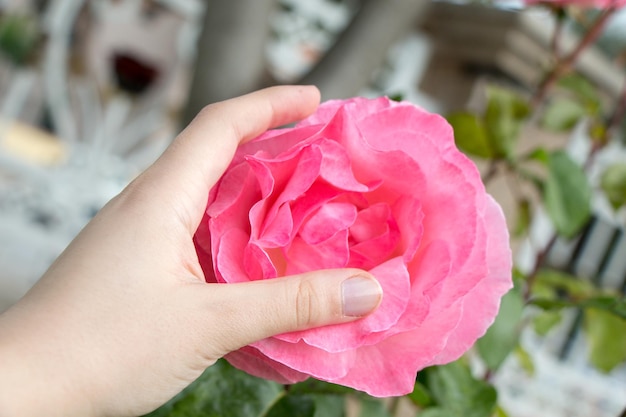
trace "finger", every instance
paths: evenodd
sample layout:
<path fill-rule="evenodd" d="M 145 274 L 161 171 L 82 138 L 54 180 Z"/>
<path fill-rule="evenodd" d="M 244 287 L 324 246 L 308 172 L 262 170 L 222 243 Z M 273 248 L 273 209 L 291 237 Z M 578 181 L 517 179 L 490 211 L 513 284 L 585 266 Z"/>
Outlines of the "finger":
<path fill-rule="evenodd" d="M 196 117 L 152 167 L 144 174 L 149 185 L 154 185 L 151 199 L 162 198 L 169 202 L 173 191 L 193 200 L 189 203 L 196 207 L 205 207 L 208 196 L 208 192 L 228 166 L 233 157 L 239 143 L 250 139 L 273 127 L 282 125 L 305 118 L 316 109 L 320 98 L 319 91 L 314 86 L 280 86 L 269 88 L 236 98 L 207 106 Z M 191 227 L 195 230 L 201 218 L 202 211 L 195 210 Z"/>
<path fill-rule="evenodd" d="M 382 287 L 369 273 L 353 269 L 337 269 L 317 271 L 289 277 L 237 284 L 216 284 L 205 287 L 209 294 L 198 294 L 207 301 L 209 310 L 218 311 L 220 316 L 219 328 L 217 334 L 224 354 L 261 339 L 282 333 L 327 325 L 353 321 L 369 314 L 377 308 L 382 299 Z M 207 320 L 212 318 L 207 313 Z"/>

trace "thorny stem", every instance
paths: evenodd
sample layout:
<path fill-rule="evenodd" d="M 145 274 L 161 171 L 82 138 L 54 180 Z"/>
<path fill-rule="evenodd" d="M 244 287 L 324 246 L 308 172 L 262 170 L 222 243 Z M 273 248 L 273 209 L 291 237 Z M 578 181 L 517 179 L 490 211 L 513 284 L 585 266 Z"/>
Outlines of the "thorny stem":
<path fill-rule="evenodd" d="M 561 35 L 563 27 L 563 20 L 564 20 L 562 15 L 558 14 L 556 20 L 556 24 L 551 40 L 550 45 L 550 49 L 552 54 L 557 63 L 560 58 L 560 53 L 559 42 Z M 560 11 L 555 12 L 560 14 Z"/>
<path fill-rule="evenodd" d="M 536 280 L 538 274 L 548 254 L 556 242 L 558 234 L 554 232 L 551 238 L 543 249 L 538 253 L 536 257 L 534 266 L 532 271 L 527 277 L 526 282 L 526 286 L 524 290 L 524 299 L 526 303 L 530 300 L 532 293 L 532 288 Z"/>
<path fill-rule="evenodd" d="M 595 20 L 590 28 L 585 34 L 576 47 L 567 55 L 562 59 L 557 62 L 555 66 L 539 86 L 531 100 L 531 108 L 537 108 L 543 101 L 547 93 L 553 86 L 557 82 L 559 78 L 570 70 L 580 55 L 590 44 L 594 42 L 601 33 L 610 17 L 614 14 L 617 9 L 615 6 L 602 11 L 599 17 Z"/>

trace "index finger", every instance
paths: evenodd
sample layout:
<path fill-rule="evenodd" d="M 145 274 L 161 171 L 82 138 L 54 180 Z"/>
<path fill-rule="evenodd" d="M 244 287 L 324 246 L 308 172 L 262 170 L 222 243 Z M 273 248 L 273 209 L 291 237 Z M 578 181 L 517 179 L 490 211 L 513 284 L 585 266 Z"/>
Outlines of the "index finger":
<path fill-rule="evenodd" d="M 172 192 L 191 200 L 185 202 L 189 209 L 193 209 L 189 219 L 191 228 L 195 231 L 201 219 L 210 188 L 216 183 L 230 163 L 239 144 L 256 136 L 271 128 L 302 119 L 309 115 L 317 108 L 320 98 L 319 90 L 312 86 L 276 86 L 205 107 L 156 162 L 148 170 L 143 186 L 148 186 L 151 190 L 150 194 L 152 198 L 163 198 L 167 201 L 173 198 Z"/>

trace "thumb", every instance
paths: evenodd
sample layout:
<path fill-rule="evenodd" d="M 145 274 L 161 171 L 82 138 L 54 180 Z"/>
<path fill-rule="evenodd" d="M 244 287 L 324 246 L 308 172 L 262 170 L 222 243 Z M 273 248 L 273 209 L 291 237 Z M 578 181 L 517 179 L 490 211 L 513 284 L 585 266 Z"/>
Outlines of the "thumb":
<path fill-rule="evenodd" d="M 221 319 L 217 325 L 217 334 L 213 334 L 214 342 L 219 343 L 225 354 L 256 341 L 278 334 L 333 324 L 345 323 L 356 320 L 369 314 L 377 308 L 382 299 L 382 287 L 371 274 L 357 269 L 336 269 L 310 272 L 288 277 L 233 284 L 211 284 L 208 290 L 212 299 L 216 301 L 211 308 L 218 308 L 214 311 L 213 320 L 217 315 Z"/>

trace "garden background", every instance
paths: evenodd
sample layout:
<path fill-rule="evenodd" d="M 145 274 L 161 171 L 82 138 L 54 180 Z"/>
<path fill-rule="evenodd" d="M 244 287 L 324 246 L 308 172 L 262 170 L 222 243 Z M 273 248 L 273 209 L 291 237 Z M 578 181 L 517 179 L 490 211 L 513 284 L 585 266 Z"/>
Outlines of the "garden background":
<path fill-rule="evenodd" d="M 380 401 L 349 389 L 311 380 L 288 387 L 251 377 L 221 362 L 210 368 L 197 383 L 152 415 L 165 416 L 479 416 L 626 416 L 626 146 L 626 10 L 609 1 L 600 8 L 587 8 L 588 2 L 526 6 L 516 1 L 455 2 L 410 0 L 259 0 L 233 1 L 166 0 L 142 1 L 120 0 L 4 0 L 0 4 L 0 312 L 18 300 L 98 209 L 162 152 L 179 130 L 204 105 L 276 83 L 313 83 L 321 88 L 323 99 L 382 95 L 407 100 L 447 117 L 454 128 L 458 146 L 478 164 L 487 187 L 506 211 L 515 257 L 515 288 L 504 299 L 499 317 L 483 339 L 459 361 L 420 372 L 412 395 Z"/>

